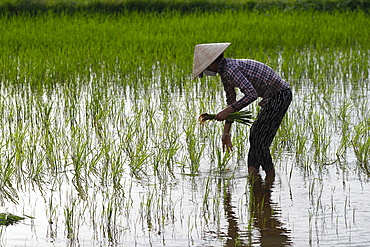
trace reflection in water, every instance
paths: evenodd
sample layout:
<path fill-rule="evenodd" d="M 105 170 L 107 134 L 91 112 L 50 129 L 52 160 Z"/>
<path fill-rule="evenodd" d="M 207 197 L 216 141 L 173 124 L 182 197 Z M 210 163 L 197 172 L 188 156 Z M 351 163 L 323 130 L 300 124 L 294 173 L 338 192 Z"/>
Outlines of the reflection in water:
<path fill-rule="evenodd" d="M 227 238 L 225 246 L 227 247 L 236 246 L 248 246 L 245 242 L 245 238 L 241 237 L 241 232 L 238 226 L 238 223 L 236 215 L 234 211 L 235 207 L 231 205 L 232 200 L 231 199 L 231 195 L 230 188 L 227 188 L 226 191 L 224 201 L 224 209 L 226 214 L 227 222 L 228 220 L 228 225 Z"/>
<path fill-rule="evenodd" d="M 271 194 L 274 182 L 275 179 L 268 177 L 264 183 L 259 175 L 250 178 L 250 189 L 249 212 L 251 219 L 252 227 L 260 233 L 257 243 L 248 241 L 249 237 L 246 231 L 239 228 L 234 206 L 232 206 L 231 189 L 227 188 L 225 192 L 224 207 L 228 223 L 227 240 L 225 244 L 226 247 L 237 246 L 249 246 L 253 245 L 264 246 L 288 246 L 292 244 L 289 236 L 290 231 L 284 228 L 283 224 L 279 218 L 280 214 L 276 204 L 271 199 Z"/>
<path fill-rule="evenodd" d="M 283 223 L 279 220 L 280 212 L 275 202 L 272 202 L 271 198 L 271 194 L 274 183 L 274 177 L 267 177 L 263 184 L 261 177 L 258 175 L 250 178 L 250 182 L 251 186 L 250 191 L 250 202 L 249 200 L 250 213 L 253 217 L 253 224 L 254 228 L 260 232 L 260 239 L 259 237 L 260 246 L 284 246 L 291 245 L 292 243 L 289 236 L 290 231 L 284 228 Z"/>

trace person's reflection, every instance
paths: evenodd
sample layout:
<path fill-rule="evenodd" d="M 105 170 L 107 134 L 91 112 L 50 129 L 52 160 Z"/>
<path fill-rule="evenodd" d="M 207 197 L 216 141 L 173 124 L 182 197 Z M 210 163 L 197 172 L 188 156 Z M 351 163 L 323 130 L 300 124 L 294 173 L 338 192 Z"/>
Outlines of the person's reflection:
<path fill-rule="evenodd" d="M 250 214 L 253 218 L 253 225 L 254 229 L 259 231 L 260 235 L 259 240 L 260 246 L 287 246 L 292 244 L 290 237 L 289 238 L 290 231 L 285 228 L 279 218 L 280 216 L 280 211 L 275 203 L 271 199 L 271 194 L 274 183 L 274 177 L 266 177 L 265 181 L 264 183 L 259 175 L 255 175 L 250 177 L 250 195 L 249 206 Z"/>
<path fill-rule="evenodd" d="M 223 180 L 219 180 L 219 190 L 224 186 L 226 186 L 224 193 L 224 208 L 226 219 L 228 223 L 227 231 L 219 233 L 219 237 L 226 240 L 224 247 L 245 246 L 252 246 L 256 245 L 263 246 L 286 246 L 293 245 L 289 236 L 290 231 L 285 228 L 280 220 L 280 210 L 277 206 L 277 204 L 271 201 L 271 194 L 274 182 L 274 178 L 268 177 L 263 181 L 259 175 L 255 175 L 249 178 L 250 188 L 249 203 L 245 206 L 249 207 L 249 212 L 252 227 L 252 231 L 248 230 L 248 227 L 239 225 L 239 220 L 235 211 L 236 207 L 232 205 L 232 184 Z M 252 236 L 252 235 L 256 230 L 260 233 L 257 239 Z"/>
<path fill-rule="evenodd" d="M 229 188 L 230 184 L 229 183 L 227 188 L 226 188 L 224 200 L 224 209 L 225 211 L 228 224 L 228 229 L 226 235 L 226 241 L 225 245 L 226 247 L 237 246 L 248 246 L 245 242 L 245 237 L 240 235 L 243 235 L 238 226 L 238 220 L 234 211 L 235 207 L 231 205 L 232 200 L 231 199 L 231 189 Z"/>

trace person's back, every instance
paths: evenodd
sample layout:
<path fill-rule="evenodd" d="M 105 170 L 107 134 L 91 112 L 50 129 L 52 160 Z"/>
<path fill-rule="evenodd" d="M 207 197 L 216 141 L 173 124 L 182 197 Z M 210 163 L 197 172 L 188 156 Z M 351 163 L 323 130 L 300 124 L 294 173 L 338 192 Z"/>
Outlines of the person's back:
<path fill-rule="evenodd" d="M 237 86 L 243 93 L 249 91 L 249 95 L 240 102 L 237 107 L 233 106 L 236 111 L 238 111 L 246 106 L 255 100 L 256 100 L 255 94 L 251 93 L 254 89 L 258 97 L 262 97 L 264 99 L 258 104 L 261 106 L 265 105 L 276 92 L 290 88 L 290 85 L 279 76 L 272 68 L 267 65 L 257 61 L 249 59 L 237 59 L 223 58 L 218 65 L 218 72 L 220 75 L 223 83 L 226 90 L 233 90 Z"/>

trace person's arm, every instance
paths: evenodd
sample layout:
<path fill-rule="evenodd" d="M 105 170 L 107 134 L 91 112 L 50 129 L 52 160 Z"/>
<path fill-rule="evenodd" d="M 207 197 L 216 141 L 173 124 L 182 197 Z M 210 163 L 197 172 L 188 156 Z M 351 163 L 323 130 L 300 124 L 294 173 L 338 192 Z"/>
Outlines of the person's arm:
<path fill-rule="evenodd" d="M 229 154 L 233 149 L 232 148 L 233 146 L 231 140 L 230 131 L 232 123 L 225 123 L 222 138 L 222 142 L 223 152 L 225 152 L 225 147 L 226 149 L 226 150 Z"/>
<path fill-rule="evenodd" d="M 231 105 L 235 111 L 239 111 L 254 101 L 258 98 L 258 95 L 252 84 L 245 75 L 241 72 L 239 68 L 234 66 L 228 70 L 228 74 L 230 78 L 234 81 L 234 85 L 236 85 L 244 95 L 242 98 L 230 104 L 227 105 Z"/>
<path fill-rule="evenodd" d="M 234 108 L 230 105 L 218 113 L 217 114 L 215 117 L 215 120 L 219 121 L 223 121 L 227 118 L 230 113 L 234 112 Z"/>
<path fill-rule="evenodd" d="M 232 123 L 233 122 L 225 122 L 224 128 L 222 136 L 222 145 L 224 153 L 225 151 L 225 147 L 228 154 L 231 150 L 232 152 L 232 144 L 230 135 L 230 131 Z M 222 121 L 226 119 L 230 113 L 234 112 L 234 110 L 232 106 L 229 106 L 227 107 L 216 115 L 215 120 L 220 121 Z"/>

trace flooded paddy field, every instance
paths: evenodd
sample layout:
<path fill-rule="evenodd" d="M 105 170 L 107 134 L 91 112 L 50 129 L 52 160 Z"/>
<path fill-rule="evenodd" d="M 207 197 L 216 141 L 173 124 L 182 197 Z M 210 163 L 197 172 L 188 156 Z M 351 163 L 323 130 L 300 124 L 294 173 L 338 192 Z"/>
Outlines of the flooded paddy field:
<path fill-rule="evenodd" d="M 2 246 L 283 246 L 366 246 L 370 240 L 367 227 L 370 198 L 369 183 L 370 169 L 369 60 L 368 33 L 360 29 L 370 23 L 366 14 L 272 13 L 267 15 L 250 14 L 247 21 L 232 25 L 236 19 L 246 15 L 242 12 L 221 14 L 177 15 L 160 17 L 133 15 L 121 17 L 82 17 L 28 18 L 24 17 L 3 18 L 1 22 L 9 27 L 22 27 L 23 33 L 3 30 L 2 42 L 13 40 L 1 48 L 0 123 L 1 127 L 0 148 L 1 181 L 0 188 L 1 211 L 26 217 L 17 224 L 1 227 L 0 238 Z M 194 44 L 215 41 L 233 42 L 225 57 L 255 59 L 268 64 L 290 83 L 293 91 L 293 101 L 271 147 L 277 175 L 274 180 L 266 179 L 264 173 L 254 179 L 247 177 L 247 160 L 249 127 L 235 123 L 232 128 L 234 151 L 230 154 L 223 153 L 221 143 L 222 124 L 216 122 L 198 123 L 198 116 L 203 112 L 216 113 L 226 105 L 220 77 L 190 80 Z M 213 32 L 206 29 L 194 31 L 195 22 L 205 27 L 216 19 L 223 20 L 225 28 Z M 276 27 L 275 42 L 257 31 L 275 25 L 279 21 L 283 22 Z M 244 38 L 236 29 L 254 29 L 255 37 Z M 257 115 L 257 101 L 247 108 Z M 297 22 L 303 27 L 299 34 L 296 28 Z M 356 29 L 347 22 L 359 24 Z"/>

